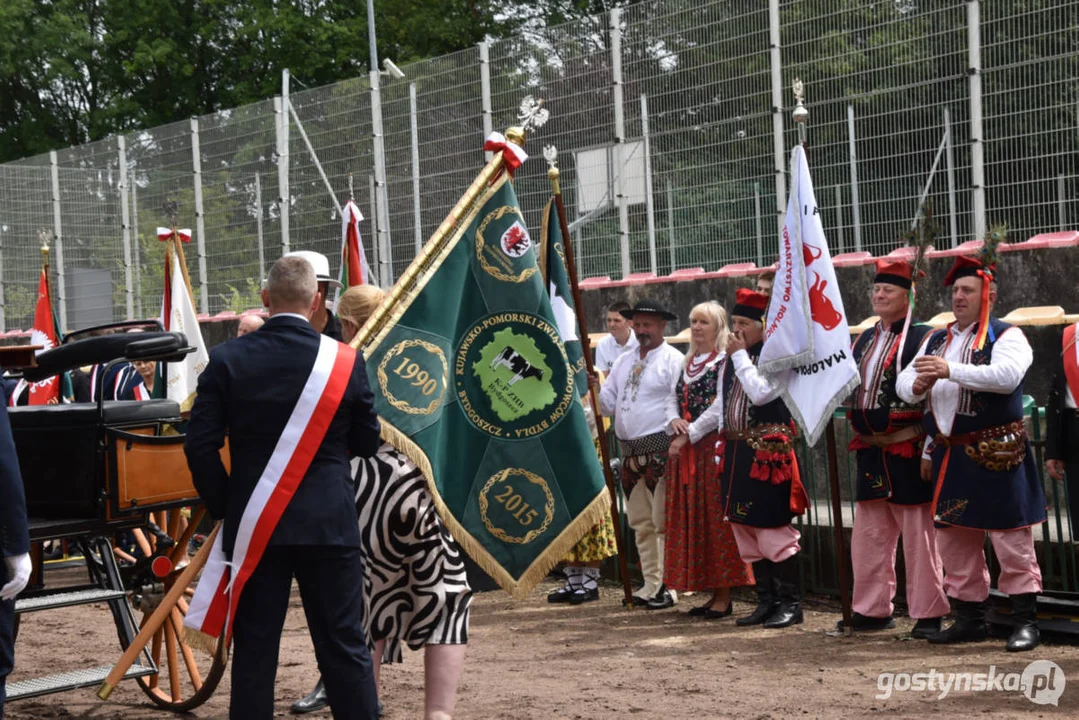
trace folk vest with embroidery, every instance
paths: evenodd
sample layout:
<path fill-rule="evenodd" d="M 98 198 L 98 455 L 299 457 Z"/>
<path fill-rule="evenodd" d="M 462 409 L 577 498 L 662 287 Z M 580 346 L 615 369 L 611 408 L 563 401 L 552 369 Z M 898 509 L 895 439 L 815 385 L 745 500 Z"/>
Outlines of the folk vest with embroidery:
<path fill-rule="evenodd" d="M 933 486 L 920 478 L 920 458 L 923 435 L 882 446 L 867 444 L 860 436 L 876 436 L 893 434 L 908 427 L 921 425 L 923 417 L 922 403 L 911 405 L 902 400 L 896 392 L 897 369 L 911 363 L 929 329 L 927 325 L 915 324 L 909 328 L 903 351 L 899 355 L 899 343 L 904 321 L 900 319 L 882 333 L 877 325 L 862 333 L 855 343 L 852 352 L 862 380 L 853 397 L 854 407 L 847 412 L 855 434 L 848 449 L 856 454 L 855 500 L 860 501 L 886 500 L 901 505 L 916 505 L 931 502 Z"/>
<path fill-rule="evenodd" d="M 781 398 L 756 407 L 746 395 L 736 375 L 733 361 L 728 359 L 723 377 L 724 415 L 724 432 L 736 434 L 757 433 L 755 437 L 724 440 L 721 461 L 722 485 L 726 503 L 726 516 L 729 521 L 755 527 L 779 527 L 789 524 L 794 516 L 802 514 L 808 502 L 800 477 L 798 462 L 793 448 L 794 429 L 790 414 Z M 758 343 L 747 351 L 755 365 L 762 345 Z"/>
<path fill-rule="evenodd" d="M 961 440 L 964 435 L 994 431 L 988 435 L 965 443 L 935 442 L 932 456 L 935 491 L 933 502 L 934 519 L 941 525 L 988 530 L 1007 530 L 1027 527 L 1046 521 L 1046 505 L 1034 454 L 1023 431 L 1023 383 L 1019 385 L 1007 394 L 960 389 L 956 414 L 949 440 Z M 979 366 L 990 365 L 995 342 L 1013 326 L 991 317 L 989 332 L 983 349 L 979 351 L 968 345 L 960 361 Z M 926 353 L 943 357 L 949 336 L 949 330 L 935 331 L 927 343 Z M 929 401 L 926 402 L 925 429 L 932 436 L 937 436 L 939 429 Z M 971 344 L 977 328 L 965 341 Z M 998 431 L 994 428 L 1011 428 Z"/>

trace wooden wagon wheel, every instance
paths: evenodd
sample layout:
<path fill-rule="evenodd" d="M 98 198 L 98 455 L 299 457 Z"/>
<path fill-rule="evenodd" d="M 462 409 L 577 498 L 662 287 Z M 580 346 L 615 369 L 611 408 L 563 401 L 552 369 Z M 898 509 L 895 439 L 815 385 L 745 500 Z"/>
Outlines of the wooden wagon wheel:
<path fill-rule="evenodd" d="M 147 650 L 160 671 L 156 674 L 136 679 L 146 695 L 158 706 L 177 712 L 184 712 L 200 706 L 212 695 L 224 674 L 229 651 L 221 640 L 211 656 L 185 642 L 182 626 L 194 588 L 197 584 L 197 577 L 174 602 L 167 619 L 154 634 Z M 183 513 L 178 509 L 153 513 L 150 519 L 176 543 L 153 560 L 153 571 L 158 581 L 152 585 L 134 589 L 136 613 L 141 613 L 139 624 L 140 631 L 168 593 L 190 561 L 189 544 L 205 514 L 205 507 L 192 508 L 191 518 L 185 525 Z M 145 538 L 151 553 L 157 554 L 158 538 L 151 532 Z"/>

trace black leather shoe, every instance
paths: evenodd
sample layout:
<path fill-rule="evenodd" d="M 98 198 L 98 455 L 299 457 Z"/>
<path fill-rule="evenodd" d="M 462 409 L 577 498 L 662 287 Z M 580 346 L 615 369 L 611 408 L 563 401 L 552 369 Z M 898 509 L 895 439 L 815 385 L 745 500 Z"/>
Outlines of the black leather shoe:
<path fill-rule="evenodd" d="M 321 676 L 314 689 L 306 696 L 292 705 L 290 710 L 294 714 L 305 714 L 321 710 L 328 707 L 328 697 Z"/>
<path fill-rule="evenodd" d="M 798 555 L 795 555 L 779 563 L 773 563 L 776 593 L 778 606 L 775 610 L 763 623 L 763 627 L 767 629 L 779 629 L 803 622 L 803 614 L 801 606 L 801 579 Z"/>
<path fill-rule="evenodd" d="M 758 606 L 750 615 L 736 619 L 735 624 L 742 627 L 762 624 L 766 620 L 774 613 L 777 607 L 777 600 L 775 594 L 773 572 L 773 563 L 767 560 L 762 560 L 753 563 L 753 569 L 756 580 L 756 589 L 758 597 Z"/>
<path fill-rule="evenodd" d="M 851 625 L 853 630 L 857 632 L 864 631 L 876 631 L 894 628 L 895 624 L 894 620 L 891 616 L 882 618 L 867 616 L 857 612 L 853 612 Z M 845 630 L 845 625 L 843 619 L 836 623 L 836 629 L 840 631 Z"/>
<path fill-rule="evenodd" d="M 547 603 L 566 603 L 571 602 L 571 597 L 573 594 L 574 590 L 567 585 L 548 594 L 547 599 Z"/>
<path fill-rule="evenodd" d="M 926 618 L 917 620 L 912 630 L 911 634 L 914 639 L 925 639 L 941 631 L 942 618 Z"/>
<path fill-rule="evenodd" d="M 947 628 L 927 638 L 929 643 L 938 644 L 952 644 L 981 641 L 987 638 L 987 628 L 985 620 L 985 607 L 984 602 L 972 602 L 956 600 L 956 620 Z"/>
<path fill-rule="evenodd" d="M 688 611 L 687 615 L 693 617 L 704 617 L 711 607 L 711 603 L 705 605 L 699 606 L 693 608 Z"/>
<path fill-rule="evenodd" d="M 710 608 L 706 608 L 702 616 L 706 620 L 722 619 L 731 616 L 733 611 L 733 603 L 730 603 L 725 610 L 715 610 Z"/>
<path fill-rule="evenodd" d="M 599 598 L 599 593 L 598 588 L 595 588 L 588 590 L 582 588 L 571 593 L 568 599 L 568 602 L 573 605 L 578 605 L 586 602 L 597 601 Z"/>
<path fill-rule="evenodd" d="M 648 601 L 646 608 L 650 610 L 657 610 L 666 609 L 674 606 L 675 602 L 673 597 L 670 592 L 664 584 L 653 598 Z"/>
<path fill-rule="evenodd" d="M 1012 614 L 1014 621 L 1014 629 L 1007 642 L 1006 649 L 1010 652 L 1017 652 L 1033 650 L 1040 644 L 1040 634 L 1036 618 L 1036 593 L 1031 593 L 1011 596 Z"/>

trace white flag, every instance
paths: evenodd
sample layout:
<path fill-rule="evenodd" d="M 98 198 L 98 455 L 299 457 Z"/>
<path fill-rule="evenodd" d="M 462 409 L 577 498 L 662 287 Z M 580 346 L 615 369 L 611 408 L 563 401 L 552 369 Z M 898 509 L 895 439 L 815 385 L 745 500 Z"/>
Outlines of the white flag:
<path fill-rule="evenodd" d="M 810 445 L 814 445 L 820 437 L 833 411 L 861 381 L 852 355 L 849 329 L 803 148 L 797 145 L 792 153 L 791 168 L 793 182 L 780 249 L 780 263 L 767 316 L 766 337 L 759 362 L 762 372 L 785 372 L 787 376 L 783 398 Z"/>
<path fill-rule="evenodd" d="M 172 259 L 169 268 L 169 274 L 163 306 L 162 321 L 166 331 L 184 333 L 189 346 L 195 347 L 196 351 L 188 354 L 180 361 L 167 363 L 166 397 L 179 403 L 183 413 L 189 411 L 194 403 L 198 376 L 208 363 L 208 351 L 202 336 L 193 302 L 184 279 L 177 252 L 168 252 Z"/>

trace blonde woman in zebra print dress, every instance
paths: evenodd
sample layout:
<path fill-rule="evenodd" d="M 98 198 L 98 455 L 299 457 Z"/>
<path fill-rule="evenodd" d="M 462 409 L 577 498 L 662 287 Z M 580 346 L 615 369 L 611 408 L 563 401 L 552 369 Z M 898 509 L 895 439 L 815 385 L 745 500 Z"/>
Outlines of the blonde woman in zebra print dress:
<path fill-rule="evenodd" d="M 444 720 L 452 717 L 467 644 L 471 596 L 462 553 L 438 515 L 424 477 L 414 464 L 390 444 L 384 443 L 374 457 L 353 459 L 356 487 L 355 503 L 360 528 L 364 566 L 364 623 L 378 684 L 381 662 L 402 662 L 402 643 L 414 650 L 424 649 L 425 697 L 425 719 Z M 349 342 L 382 301 L 385 293 L 374 286 L 353 286 L 340 297 L 338 313 L 345 342 Z M 325 696 L 321 680 L 312 693 L 294 705 L 292 711 L 302 713 L 322 709 Z"/>

